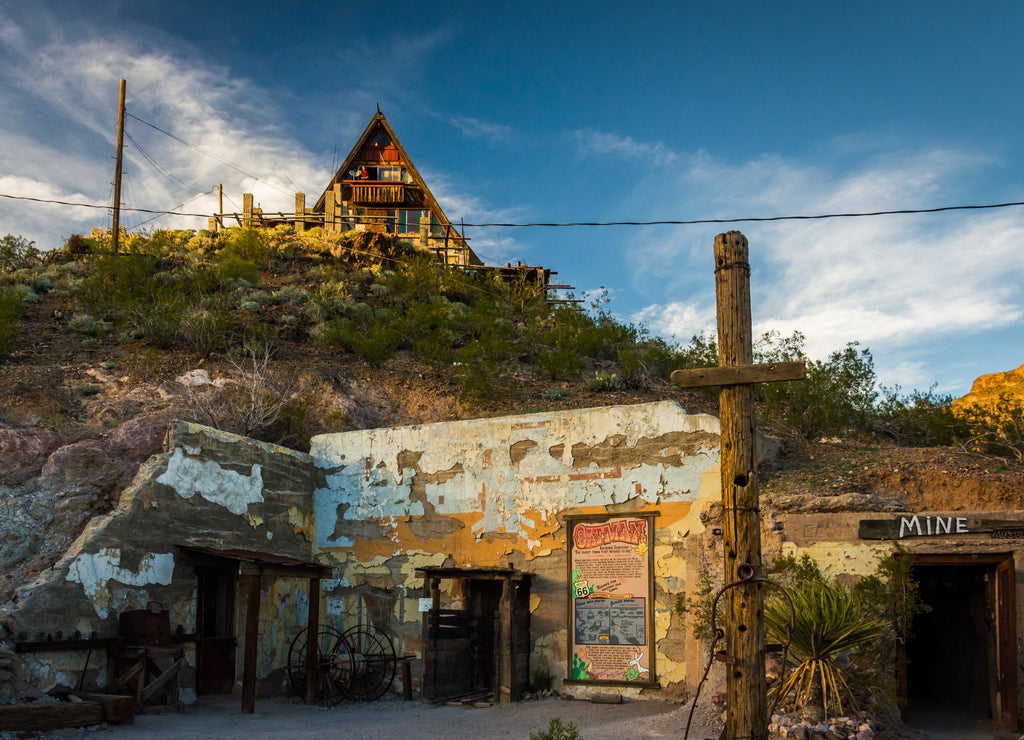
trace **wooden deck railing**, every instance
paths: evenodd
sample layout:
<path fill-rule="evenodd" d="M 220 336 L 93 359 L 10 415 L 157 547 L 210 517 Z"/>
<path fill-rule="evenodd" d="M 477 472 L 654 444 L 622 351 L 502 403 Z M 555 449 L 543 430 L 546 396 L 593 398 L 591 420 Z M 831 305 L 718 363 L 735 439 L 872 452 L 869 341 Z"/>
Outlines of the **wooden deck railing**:
<path fill-rule="evenodd" d="M 393 182 L 365 181 L 345 181 L 345 184 L 352 187 L 351 202 L 358 204 L 398 204 L 404 202 L 405 192 L 405 184 Z"/>

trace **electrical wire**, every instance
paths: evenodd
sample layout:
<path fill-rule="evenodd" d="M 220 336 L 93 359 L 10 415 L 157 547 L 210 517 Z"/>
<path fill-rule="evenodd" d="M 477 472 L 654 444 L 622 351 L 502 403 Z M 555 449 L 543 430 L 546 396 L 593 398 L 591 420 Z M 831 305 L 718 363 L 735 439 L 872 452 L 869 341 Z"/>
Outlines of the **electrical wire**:
<path fill-rule="evenodd" d="M 183 139 L 127 111 L 126 115 L 190 148 L 223 164 L 248 177 L 258 182 L 262 182 L 269 187 L 287 195 L 294 194 L 277 186 L 265 179 L 252 174 L 233 163 L 207 151 L 194 144 Z"/>
<path fill-rule="evenodd" d="M 184 182 L 159 165 L 155 161 L 135 139 L 126 131 L 125 134 L 134 147 L 157 172 L 167 179 L 177 184 L 181 187 L 196 193 L 204 193 L 209 191 L 204 191 L 197 187 Z"/>
<path fill-rule="evenodd" d="M 0 193 L 0 198 L 6 198 L 10 199 L 50 204 L 98 209 L 110 211 L 112 207 L 108 204 L 96 205 L 97 204 L 80 203 L 49 199 L 45 199 L 26 196 L 16 196 L 8 194 Z M 129 211 L 167 215 L 190 216 L 207 218 L 212 214 L 206 213 L 184 213 L 172 211 L 138 208 L 131 208 L 121 207 L 120 211 Z"/>
<path fill-rule="evenodd" d="M 865 212 L 853 212 L 807 215 L 795 215 L 764 217 L 708 218 L 702 219 L 678 220 L 599 222 L 501 223 L 463 223 L 467 227 L 505 227 L 512 228 L 535 227 L 592 227 L 625 226 L 680 225 L 720 224 L 757 222 L 770 222 L 804 220 L 821 220 L 825 219 L 870 217 L 893 215 L 927 214 L 951 211 L 994 209 L 1020 206 L 1024 205 L 1023 201 L 992 204 L 947 206 L 921 209 L 905 209 Z"/>
<path fill-rule="evenodd" d="M 191 202 L 211 193 L 211 191 L 200 192 L 182 203 L 174 207 L 171 212 L 163 213 L 159 213 L 147 219 L 143 220 L 136 224 L 135 229 L 145 224 L 163 217 L 163 216 L 173 214 L 173 212 Z"/>

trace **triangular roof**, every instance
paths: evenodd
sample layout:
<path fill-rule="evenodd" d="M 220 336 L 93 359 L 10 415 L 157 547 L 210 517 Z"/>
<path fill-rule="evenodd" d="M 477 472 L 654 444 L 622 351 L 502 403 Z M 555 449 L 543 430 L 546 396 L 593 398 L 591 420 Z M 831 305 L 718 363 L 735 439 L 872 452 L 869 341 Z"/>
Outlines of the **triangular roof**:
<path fill-rule="evenodd" d="M 323 212 L 326 193 L 338 183 L 351 179 L 347 174 L 359 160 L 361 153 L 368 147 L 373 146 L 381 132 L 385 133 L 390 145 L 397 151 L 400 163 L 410 174 L 413 184 L 422 190 L 424 205 L 448 232 L 448 237 L 466 243 L 451 224 L 405 150 L 385 116 L 379 109 L 372 119 L 319 198 L 313 210 L 315 212 Z M 469 264 L 483 265 L 482 260 L 466 245 L 470 258 Z"/>

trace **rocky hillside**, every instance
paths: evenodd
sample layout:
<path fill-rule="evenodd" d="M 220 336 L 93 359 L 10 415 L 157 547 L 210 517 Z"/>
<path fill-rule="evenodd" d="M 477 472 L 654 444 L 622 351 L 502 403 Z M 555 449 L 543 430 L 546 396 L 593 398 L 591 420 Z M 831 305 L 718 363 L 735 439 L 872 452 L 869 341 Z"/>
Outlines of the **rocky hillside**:
<path fill-rule="evenodd" d="M 975 404 L 990 408 L 996 405 L 1002 395 L 1024 402 L 1024 364 L 1013 370 L 982 375 L 974 381 L 970 393 L 954 401 L 955 407 L 963 407 Z"/>
<path fill-rule="evenodd" d="M 715 395 L 676 390 L 664 378 L 679 363 L 712 364 L 703 357 L 679 352 L 597 310 L 548 303 L 534 286 L 480 274 L 465 276 L 419 261 L 402 244 L 364 233 L 333 240 L 279 231 L 263 235 L 159 232 L 147 241 L 128 242 L 133 253 L 115 259 L 98 253 L 103 239 L 75 239 L 45 259 L 28 253 L 0 270 L 0 356 L 0 604 L 16 596 L 17 588 L 54 563 L 92 518 L 111 509 L 143 460 L 160 449 L 169 420 L 182 417 L 305 450 L 311 434 L 509 413 L 674 399 L 689 411 L 716 412 Z M 945 448 L 919 450 L 858 441 L 807 442 L 782 426 L 770 430 L 783 440 L 782 455 L 763 469 L 765 499 L 781 510 L 965 508 L 1003 508 L 1018 504 L 1024 494 L 1024 474 L 1019 467 Z"/>

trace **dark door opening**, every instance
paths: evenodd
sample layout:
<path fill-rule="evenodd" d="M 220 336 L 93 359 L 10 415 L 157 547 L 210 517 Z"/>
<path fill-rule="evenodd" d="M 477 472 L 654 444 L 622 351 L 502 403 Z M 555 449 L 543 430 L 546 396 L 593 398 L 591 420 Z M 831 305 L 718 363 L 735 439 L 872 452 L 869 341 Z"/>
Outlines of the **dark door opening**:
<path fill-rule="evenodd" d="M 421 684 L 421 696 L 428 701 L 454 700 L 477 696 L 491 695 L 501 703 L 518 700 L 521 693 L 529 688 L 530 613 L 529 608 L 530 579 L 528 574 L 512 570 L 489 569 L 425 568 L 416 572 L 425 574 L 432 603 L 431 608 L 424 613 Z M 440 586 L 441 579 L 451 580 L 452 584 L 446 599 L 457 603 L 459 608 L 443 608 Z"/>
<path fill-rule="evenodd" d="M 197 638 L 198 665 L 197 694 L 202 695 L 231 693 L 235 680 L 235 661 L 237 641 L 235 635 L 235 610 L 236 566 L 230 567 L 197 567 L 196 571 L 198 579 L 197 598 Z"/>
<path fill-rule="evenodd" d="M 994 719 L 1009 727 L 1016 728 L 1016 710 L 1015 613 L 1012 602 L 1013 578 L 1012 555 L 922 555 L 915 558 L 914 575 L 919 584 L 922 599 L 932 610 L 916 617 L 911 637 L 906 646 L 905 692 L 910 717 L 934 710 L 974 719 Z"/>

